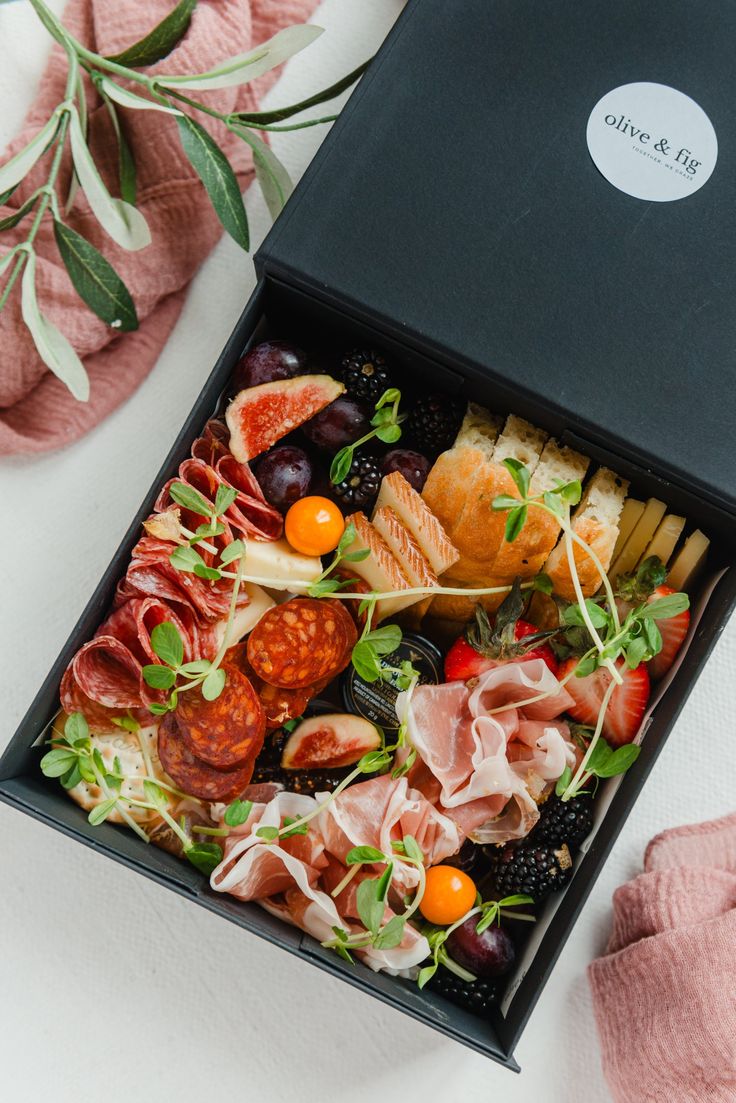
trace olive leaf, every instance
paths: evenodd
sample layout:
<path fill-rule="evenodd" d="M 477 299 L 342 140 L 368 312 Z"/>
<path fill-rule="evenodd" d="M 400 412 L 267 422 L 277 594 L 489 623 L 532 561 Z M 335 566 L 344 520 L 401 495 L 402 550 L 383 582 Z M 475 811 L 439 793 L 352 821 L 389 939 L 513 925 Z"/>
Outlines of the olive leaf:
<path fill-rule="evenodd" d="M 192 119 L 181 115 L 177 120 L 183 149 L 205 188 L 220 221 L 227 232 L 246 252 L 249 248 L 249 231 L 247 217 L 240 190 L 234 171 L 221 149 L 207 131 Z"/>
<path fill-rule="evenodd" d="M 181 0 L 165 18 L 141 39 L 121 52 L 107 59 L 130 68 L 138 68 L 151 65 L 167 56 L 181 40 L 188 29 L 192 16 L 198 0 Z"/>
<path fill-rule="evenodd" d="M 114 104 L 106 94 L 100 89 L 101 97 L 109 113 L 118 144 L 118 170 L 121 196 L 124 201 L 132 205 L 136 203 L 137 189 L 137 173 L 135 161 L 133 154 L 120 121 Z"/>
<path fill-rule="evenodd" d="M 11 214 L 0 220 L 0 232 L 14 227 L 34 208 L 39 197 L 38 192 L 27 199 L 23 205 Z"/>
<path fill-rule="evenodd" d="M 78 114 L 74 109 L 71 113 L 69 129 L 73 160 L 81 184 L 95 216 L 102 227 L 117 244 L 126 249 L 136 251 L 151 243 L 151 234 L 145 219 L 137 209 L 123 200 L 113 198 L 107 190 L 97 169 L 83 135 Z"/>
<path fill-rule="evenodd" d="M 55 112 L 37 134 L 19 152 L 0 168 L 0 193 L 11 189 L 21 182 L 42 154 L 56 133 L 59 122 L 59 113 Z"/>
<path fill-rule="evenodd" d="M 94 246 L 78 233 L 54 218 L 54 233 L 59 252 L 75 289 L 83 300 L 95 314 L 109 325 L 122 331 L 131 331 L 138 328 L 138 320 L 134 304 L 129 292 L 119 275 L 106 259 Z"/>
<path fill-rule="evenodd" d="M 283 29 L 271 38 L 247 53 L 233 57 L 214 68 L 198 75 L 162 75 L 156 78 L 159 85 L 198 90 L 212 90 L 225 88 L 249 82 L 268 72 L 308 46 L 323 33 L 323 28 L 309 24 L 297 24 Z"/>
<path fill-rule="evenodd" d="M 372 59 L 369 59 L 339 81 L 318 93 L 295 104 L 282 108 L 261 112 L 242 112 L 232 117 L 245 123 L 256 126 L 261 125 L 267 125 L 283 121 L 312 107 L 334 99 L 358 80 L 369 66 Z"/>
<path fill-rule="evenodd" d="M 157 111 L 177 116 L 183 114 L 179 110 L 166 104 L 142 97 L 122 87 L 107 77 L 103 77 L 98 83 L 99 89 L 107 96 L 121 106 L 136 110 L 148 110 Z"/>
<path fill-rule="evenodd" d="M 270 214 L 274 219 L 280 213 L 293 190 L 293 184 L 287 170 L 269 146 L 254 132 L 244 129 L 238 129 L 237 133 L 252 149 L 255 172 Z"/>
<path fill-rule="evenodd" d="M 81 401 L 87 401 L 89 397 L 89 378 L 81 361 L 65 336 L 41 313 L 37 301 L 35 285 L 35 254 L 30 251 L 22 279 L 21 309 L 24 322 L 30 332 L 40 357 L 47 366 L 69 389 L 74 397 Z"/>

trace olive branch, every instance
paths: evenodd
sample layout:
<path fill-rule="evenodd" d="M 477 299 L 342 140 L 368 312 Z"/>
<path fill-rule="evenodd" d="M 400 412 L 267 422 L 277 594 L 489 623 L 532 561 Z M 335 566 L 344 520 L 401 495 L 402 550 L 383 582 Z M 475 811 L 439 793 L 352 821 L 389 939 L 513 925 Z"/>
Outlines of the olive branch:
<path fill-rule="evenodd" d="M 248 84 L 306 48 L 323 32 L 321 27 L 306 24 L 289 26 L 247 53 L 237 55 L 202 73 L 150 76 L 140 71 L 167 57 L 187 31 L 198 0 L 180 0 L 168 15 L 143 38 L 115 56 L 104 57 L 86 48 L 68 31 L 43 0 L 28 0 L 44 27 L 65 52 L 68 66 L 64 97 L 35 136 L 0 169 L 0 206 L 5 204 L 40 159 L 48 158 L 47 179 L 17 209 L 0 221 L 0 235 L 32 215 L 26 237 L 0 256 L 0 280 L 8 273 L 0 297 L 2 311 L 17 281 L 21 278 L 21 313 L 41 359 L 80 402 L 89 398 L 89 379 L 81 360 L 64 334 L 43 314 L 37 301 L 35 240 L 45 217 L 52 218 L 56 245 L 73 286 L 88 308 L 113 329 L 130 332 L 139 326 L 134 301 L 120 276 L 99 250 L 65 222 L 79 188 L 83 189 L 95 218 L 113 242 L 132 252 L 146 247 L 152 238 L 143 213 L 136 207 L 136 161 L 125 134 L 124 111 L 159 111 L 170 115 L 177 126 L 182 148 L 202 183 L 223 228 L 247 252 L 250 246 L 248 219 L 235 172 L 217 141 L 190 113 L 199 110 L 245 142 L 252 151 L 255 174 L 271 216 L 276 217 L 294 188 L 287 170 L 258 132 L 295 130 L 334 121 L 336 114 L 285 123 L 310 108 L 333 99 L 362 76 L 368 61 L 336 83 L 301 102 L 272 111 L 220 113 L 193 96 L 207 91 Z M 119 198 L 111 195 L 99 172 L 87 142 L 88 113 L 84 80 L 85 74 L 108 111 L 118 144 Z M 74 174 L 68 196 L 59 196 L 58 178 L 66 145 L 70 147 Z M 137 85 L 135 93 L 120 81 Z"/>

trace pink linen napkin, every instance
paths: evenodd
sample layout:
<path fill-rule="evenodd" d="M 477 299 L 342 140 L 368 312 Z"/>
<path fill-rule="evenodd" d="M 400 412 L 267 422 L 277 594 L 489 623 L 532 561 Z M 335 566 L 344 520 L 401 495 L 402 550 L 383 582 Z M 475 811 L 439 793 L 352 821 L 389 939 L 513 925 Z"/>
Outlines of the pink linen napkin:
<path fill-rule="evenodd" d="M 605 956 L 591 963 L 588 971 L 602 1051 L 603 1068 L 615 1103 L 733 1103 L 736 1099 L 736 814 L 716 821 L 672 829 L 654 838 L 646 851 L 643 873 L 614 893 L 614 928 Z"/>
<path fill-rule="evenodd" d="M 74 290 L 56 252 L 50 221 L 37 236 L 37 285 L 40 308 L 69 338 L 84 362 L 92 385 L 88 403 L 78 402 L 44 366 L 21 320 L 18 284 L 0 318 L 0 455 L 52 450 L 78 439 L 126 399 L 151 370 L 181 310 L 189 281 L 223 232 L 201 184 L 182 151 L 175 119 L 158 112 L 119 110 L 138 166 L 138 203 L 152 230 L 153 244 L 132 254 L 114 244 L 97 223 L 81 190 L 67 221 L 105 253 L 132 293 L 141 326 L 136 332 L 117 334 L 89 312 Z M 200 0 L 184 39 L 169 56 L 145 72 L 201 72 L 268 39 L 285 26 L 306 21 L 317 0 Z M 71 0 L 62 15 L 65 24 L 80 41 L 102 54 L 113 55 L 142 37 L 172 9 L 174 0 Z M 62 51 L 56 46 L 21 134 L 0 157 L 5 162 L 37 132 L 63 97 L 66 72 Z M 117 150 L 107 111 L 87 82 L 90 117 L 90 140 L 96 161 L 113 195 L 117 195 Z M 202 100 L 220 111 L 256 110 L 259 97 L 277 77 L 271 72 L 248 86 L 203 93 Z M 212 132 L 235 168 L 242 188 L 252 177 L 252 161 L 247 144 L 215 123 Z M 45 179 L 48 169 L 43 161 L 0 211 L 0 219 L 15 210 Z M 24 223 L 1 236 L 0 252 L 26 236 Z M 66 196 L 69 183 L 69 160 L 60 176 L 59 195 Z M 198 121 L 209 127 L 212 121 L 199 112 Z M 250 261 L 243 253 L 243 272 Z M 211 365 L 202 364 L 203 378 Z"/>

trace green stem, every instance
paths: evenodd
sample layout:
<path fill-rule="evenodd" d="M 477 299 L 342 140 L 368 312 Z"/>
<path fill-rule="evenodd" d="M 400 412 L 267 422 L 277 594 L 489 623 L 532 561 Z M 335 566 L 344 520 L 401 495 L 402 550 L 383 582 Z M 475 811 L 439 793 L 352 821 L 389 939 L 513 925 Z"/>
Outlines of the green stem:
<path fill-rule="evenodd" d="M 566 802 L 574 796 L 577 788 L 586 772 L 587 764 L 600 738 L 605 716 L 612 694 L 616 687 L 616 682 L 611 680 L 602 700 L 594 733 L 584 757 L 570 783 L 561 798 L 562 802 Z"/>

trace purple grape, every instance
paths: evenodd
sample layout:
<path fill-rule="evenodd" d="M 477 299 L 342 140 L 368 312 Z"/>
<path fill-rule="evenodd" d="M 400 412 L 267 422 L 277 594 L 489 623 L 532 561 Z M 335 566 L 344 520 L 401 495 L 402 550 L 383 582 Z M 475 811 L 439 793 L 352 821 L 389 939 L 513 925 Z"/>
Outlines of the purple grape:
<path fill-rule="evenodd" d="M 481 916 L 477 913 L 468 919 L 448 936 L 446 946 L 448 953 L 452 959 L 478 977 L 489 978 L 501 976 L 509 972 L 515 962 L 516 952 L 511 938 L 506 930 L 494 923 L 479 935 L 475 930 Z"/>
<path fill-rule="evenodd" d="M 253 348 L 241 358 L 235 368 L 233 376 L 233 389 L 239 390 L 269 382 L 287 379 L 305 373 L 308 358 L 302 350 L 284 341 L 275 340 L 261 343 Z"/>
<path fill-rule="evenodd" d="M 384 477 L 395 471 L 400 472 L 407 481 L 417 492 L 421 492 L 428 476 L 431 465 L 430 461 L 422 454 L 409 449 L 394 449 L 386 454 L 381 462 L 381 473 Z"/>
<path fill-rule="evenodd" d="M 366 408 L 351 398 L 341 396 L 326 407 L 307 422 L 303 427 L 303 431 L 312 444 L 324 451 L 335 453 L 346 445 L 355 441 L 370 431 L 370 416 Z"/>
<path fill-rule="evenodd" d="M 256 477 L 268 502 L 284 514 L 294 502 L 309 494 L 314 476 L 313 468 L 310 459 L 303 450 L 294 446 L 281 446 L 268 453 L 259 461 L 255 470 Z"/>
<path fill-rule="evenodd" d="M 473 871 L 476 865 L 479 854 L 479 847 L 468 839 L 462 845 L 458 853 L 450 857 L 443 860 L 443 864 L 452 866 L 470 875 Z"/>

